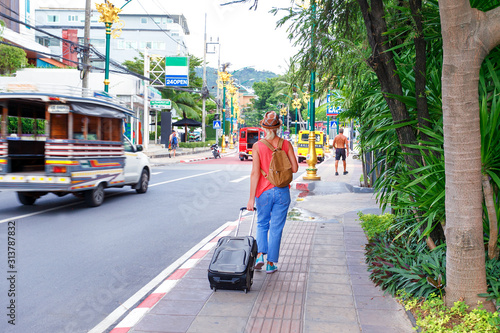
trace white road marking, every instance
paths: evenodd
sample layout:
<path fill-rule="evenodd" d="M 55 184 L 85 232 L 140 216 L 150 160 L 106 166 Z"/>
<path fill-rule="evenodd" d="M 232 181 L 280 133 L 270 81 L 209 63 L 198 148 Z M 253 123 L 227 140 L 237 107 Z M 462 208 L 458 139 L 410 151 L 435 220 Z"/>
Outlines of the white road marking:
<path fill-rule="evenodd" d="M 164 172 L 152 172 L 151 175 L 157 175 L 162 173 Z"/>
<path fill-rule="evenodd" d="M 199 250 L 203 247 L 212 239 L 233 222 L 226 222 L 226 223 L 213 232 L 202 240 L 183 255 L 154 278 L 120 306 L 116 309 L 102 321 L 87 333 L 99 333 L 104 332 L 125 313 L 136 305 L 136 303 L 157 286 Z"/>
<path fill-rule="evenodd" d="M 40 211 L 27 214 L 21 215 L 16 216 L 2 220 L 0 220 L 0 224 L 5 223 L 11 221 L 16 221 L 20 219 L 37 215 L 42 214 L 47 212 L 64 208 L 76 205 L 82 203 L 82 201 L 77 201 L 79 202 L 76 202 L 61 206 L 51 208 Z"/>
<path fill-rule="evenodd" d="M 230 181 L 232 183 L 237 183 L 242 181 L 250 177 L 250 175 L 245 175 L 247 176 L 244 176 L 240 178 Z"/>
<path fill-rule="evenodd" d="M 204 173 L 194 175 L 176 179 L 171 180 L 158 183 L 149 185 L 149 187 L 153 187 L 159 185 L 170 183 L 182 180 L 193 178 L 201 176 L 218 172 L 223 171 L 219 169 L 219 170 L 212 171 Z"/>
<path fill-rule="evenodd" d="M 48 212 L 61 209 L 72 206 L 82 204 L 84 201 L 78 201 L 72 203 L 61 206 L 51 208 L 27 214 L 15 216 L 1 220 L 0 219 L 0 224 L 25 218 L 42 214 Z M 185 177 L 175 179 L 167 181 L 149 185 L 149 187 L 170 183 L 187 179 L 205 175 L 222 171 L 223 170 L 217 170 Z M 117 192 L 119 193 L 107 194 L 107 196 L 111 196 L 116 195 L 123 193 L 124 192 Z"/>

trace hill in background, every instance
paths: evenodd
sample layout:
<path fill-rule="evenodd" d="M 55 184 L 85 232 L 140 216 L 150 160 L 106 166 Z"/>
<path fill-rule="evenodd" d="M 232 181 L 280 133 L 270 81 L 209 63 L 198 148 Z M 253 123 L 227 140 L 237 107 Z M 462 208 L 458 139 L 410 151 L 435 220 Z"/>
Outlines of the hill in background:
<path fill-rule="evenodd" d="M 279 75 L 269 71 L 259 71 L 252 68 L 246 67 L 241 69 L 233 71 L 228 72 L 233 75 L 232 78 L 236 80 L 234 81 L 247 88 L 252 88 L 253 83 L 267 80 L 269 78 L 273 78 Z M 212 96 L 215 96 L 217 93 L 217 86 L 216 82 L 217 78 L 217 69 L 212 67 L 207 67 L 207 85 L 209 89 Z M 196 67 L 196 75 L 201 78 L 203 75 L 203 67 Z"/>

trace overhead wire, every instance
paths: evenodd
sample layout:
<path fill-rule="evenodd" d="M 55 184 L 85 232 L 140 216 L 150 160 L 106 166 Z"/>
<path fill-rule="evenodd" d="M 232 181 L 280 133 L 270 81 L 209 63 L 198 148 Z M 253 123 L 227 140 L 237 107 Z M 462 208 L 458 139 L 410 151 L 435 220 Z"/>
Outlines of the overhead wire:
<path fill-rule="evenodd" d="M 0 41 L 0 44 L 2 44 L 18 48 L 28 51 L 35 52 L 39 54 L 46 55 L 54 58 L 58 58 L 77 64 L 80 62 L 65 58 L 62 56 L 57 55 L 40 51 L 32 49 L 14 44 L 3 41 Z"/>
<path fill-rule="evenodd" d="M 8 19 L 14 22 L 25 25 L 25 26 L 35 30 L 43 33 L 49 36 L 60 40 L 67 43 L 78 46 L 79 47 L 84 48 L 84 45 L 82 45 L 78 43 L 61 37 L 50 33 L 42 29 L 36 27 L 30 24 L 21 21 L 3 13 L 0 13 L 0 16 Z"/>
<path fill-rule="evenodd" d="M 182 44 L 180 43 L 171 36 L 169 35 L 167 31 L 163 30 L 163 29 L 153 18 L 144 7 L 140 1 L 137 1 L 141 7 L 145 12 L 153 21 L 164 34 L 173 41 L 177 44 L 184 48 L 186 50 L 187 50 L 187 46 L 183 43 Z M 172 16 L 170 15 L 169 15 L 167 16 Z"/>
<path fill-rule="evenodd" d="M 66 43 L 71 44 L 74 48 L 78 54 L 86 49 L 85 45 L 66 39 L 50 33 L 42 29 L 21 21 L 11 16 L 0 12 L 0 16 L 19 24 L 25 25 L 25 26 L 35 30 Z M 0 40 L 0 44 L 3 44 L 14 47 L 44 55 L 64 60 L 76 64 L 76 65 L 87 66 L 80 62 L 69 59 L 58 55 L 36 50 L 6 42 Z M 121 71 L 114 70 L 110 70 L 111 72 L 131 75 L 143 80 L 152 81 L 154 80 L 132 71 L 131 71 L 114 60 L 109 58 L 110 63 Z M 106 56 L 100 52 L 90 43 L 88 49 L 94 53 L 100 60 L 106 60 Z M 175 42 L 186 49 L 188 48 L 174 39 L 156 23 L 150 14 L 145 10 L 143 6 L 139 3 L 143 8 L 147 14 L 160 29 L 164 33 Z M 177 87 L 169 87 L 170 89 L 196 93 L 202 93 L 196 89 Z M 89 66 L 89 67 L 104 71 L 105 69 L 95 66 Z M 0 3 L 3 7 L 8 8 L 6 7 Z"/>
<path fill-rule="evenodd" d="M 1 6 L 5 8 L 13 13 L 18 14 L 16 15 L 20 16 L 18 12 L 17 12 L 11 8 L 2 3 L 0 3 L 0 7 Z"/>

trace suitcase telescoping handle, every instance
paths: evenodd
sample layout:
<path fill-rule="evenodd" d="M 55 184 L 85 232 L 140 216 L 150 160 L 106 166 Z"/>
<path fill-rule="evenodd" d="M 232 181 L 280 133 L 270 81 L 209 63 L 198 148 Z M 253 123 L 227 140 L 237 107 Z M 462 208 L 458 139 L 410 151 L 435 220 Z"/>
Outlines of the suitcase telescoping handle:
<path fill-rule="evenodd" d="M 243 211 L 247 210 L 247 208 L 246 207 L 242 207 L 241 209 L 240 207 L 240 212 L 238 222 L 235 236 L 238 236 L 238 233 L 241 222 L 242 215 Z M 251 224 L 250 226 L 249 235 L 251 235 L 252 234 L 253 226 L 257 209 L 254 207 Z"/>

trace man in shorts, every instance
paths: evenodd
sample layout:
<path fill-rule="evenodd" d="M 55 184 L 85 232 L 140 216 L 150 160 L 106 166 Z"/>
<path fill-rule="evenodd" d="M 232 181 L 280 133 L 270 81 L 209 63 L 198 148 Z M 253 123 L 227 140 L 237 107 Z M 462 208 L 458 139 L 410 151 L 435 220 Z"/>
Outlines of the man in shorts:
<path fill-rule="evenodd" d="M 334 138 L 333 142 L 333 146 L 335 149 L 335 175 L 337 176 L 339 175 L 338 170 L 338 163 L 341 157 L 342 157 L 343 162 L 344 170 L 343 174 L 345 175 L 349 172 L 346 169 L 346 157 L 348 157 L 349 153 L 349 144 L 348 139 L 347 137 L 343 135 L 344 130 L 345 129 L 341 128 L 339 130 L 339 134 Z"/>
<path fill-rule="evenodd" d="M 176 150 L 178 146 L 178 140 L 177 136 L 176 131 L 173 131 L 171 135 L 170 136 L 169 140 L 170 146 L 173 151 L 173 157 L 177 156 L 176 155 Z"/>

